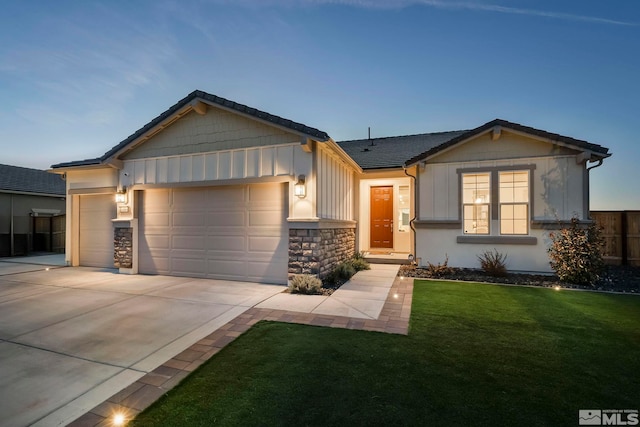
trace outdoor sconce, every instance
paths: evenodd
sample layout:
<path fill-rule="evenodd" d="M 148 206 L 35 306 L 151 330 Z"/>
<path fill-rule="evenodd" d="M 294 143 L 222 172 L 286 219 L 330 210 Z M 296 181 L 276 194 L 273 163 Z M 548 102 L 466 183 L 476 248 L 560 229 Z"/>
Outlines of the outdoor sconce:
<path fill-rule="evenodd" d="M 297 197 L 302 198 L 306 197 L 306 182 L 305 175 L 299 175 L 296 183 L 294 187 L 294 193 Z"/>
<path fill-rule="evenodd" d="M 120 203 L 125 204 L 127 203 L 127 193 L 125 188 L 121 188 L 123 189 L 119 189 L 116 193 L 115 198 L 116 203 Z"/>

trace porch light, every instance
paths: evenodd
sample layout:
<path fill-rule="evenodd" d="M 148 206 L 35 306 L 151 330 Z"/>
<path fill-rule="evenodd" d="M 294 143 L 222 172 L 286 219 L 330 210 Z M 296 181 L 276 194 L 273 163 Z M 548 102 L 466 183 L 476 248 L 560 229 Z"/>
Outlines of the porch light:
<path fill-rule="evenodd" d="M 300 198 L 305 198 L 306 196 L 306 180 L 305 175 L 299 175 L 296 183 L 294 186 L 294 195 Z"/>
<path fill-rule="evenodd" d="M 125 188 L 123 187 L 116 192 L 115 199 L 116 203 L 120 203 L 125 204 L 127 203 L 127 193 Z"/>

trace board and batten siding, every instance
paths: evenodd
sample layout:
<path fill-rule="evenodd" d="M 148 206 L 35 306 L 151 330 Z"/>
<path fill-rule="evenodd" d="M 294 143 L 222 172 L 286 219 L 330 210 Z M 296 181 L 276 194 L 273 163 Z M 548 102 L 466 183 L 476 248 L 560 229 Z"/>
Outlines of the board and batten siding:
<path fill-rule="evenodd" d="M 297 157 L 305 154 L 298 147 L 300 143 L 284 145 L 246 148 L 204 153 L 199 153 L 131 160 L 126 160 L 121 175 L 121 182 L 126 186 L 135 185 L 164 184 L 183 183 L 237 179 L 270 177 L 294 175 L 294 163 Z"/>
<path fill-rule="evenodd" d="M 576 163 L 576 156 L 564 156 L 560 157 L 546 157 L 485 161 L 427 164 L 424 171 L 420 173 L 419 180 L 420 195 L 419 200 L 419 220 L 460 220 L 460 193 L 459 170 L 470 169 L 523 166 L 535 166 L 532 171 L 531 182 L 533 186 L 532 215 L 532 220 L 545 220 L 568 219 L 575 213 L 582 215 L 583 209 L 583 181 L 584 165 Z"/>
<path fill-rule="evenodd" d="M 340 159 L 328 150 L 320 147 L 317 152 L 317 161 L 316 165 L 317 177 L 317 213 L 318 217 L 323 219 L 344 220 L 354 220 L 354 186 L 355 180 L 353 170 Z"/>

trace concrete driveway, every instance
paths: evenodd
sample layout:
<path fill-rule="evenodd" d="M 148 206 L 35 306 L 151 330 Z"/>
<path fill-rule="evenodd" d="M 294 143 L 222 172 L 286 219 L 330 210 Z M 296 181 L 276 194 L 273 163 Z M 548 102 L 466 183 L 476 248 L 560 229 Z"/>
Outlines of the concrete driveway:
<path fill-rule="evenodd" d="M 0 380 L 2 424 L 14 426 L 39 425 L 44 426 L 65 425 L 250 308 L 282 291 L 282 286 L 216 280 L 140 275 L 121 275 L 114 270 L 68 267 L 29 266 L 22 272 L 14 264 L 0 262 Z"/>

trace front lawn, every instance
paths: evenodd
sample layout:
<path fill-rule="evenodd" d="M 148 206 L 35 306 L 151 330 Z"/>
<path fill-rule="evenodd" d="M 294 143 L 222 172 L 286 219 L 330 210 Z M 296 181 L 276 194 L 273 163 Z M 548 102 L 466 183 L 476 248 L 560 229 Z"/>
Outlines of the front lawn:
<path fill-rule="evenodd" d="M 268 322 L 259 323 L 211 359 L 181 384 L 134 420 L 133 426 L 288 425 L 448 425 L 578 425 L 578 409 L 640 409 L 640 297 L 545 289 L 445 282 L 415 281 L 409 336 Z"/>

